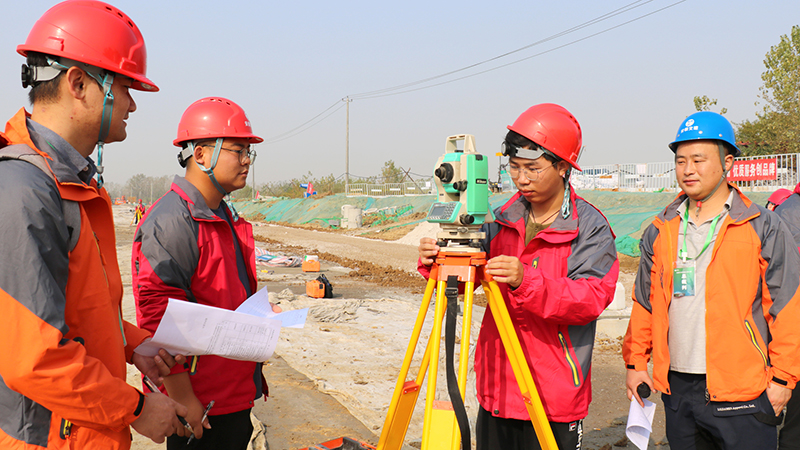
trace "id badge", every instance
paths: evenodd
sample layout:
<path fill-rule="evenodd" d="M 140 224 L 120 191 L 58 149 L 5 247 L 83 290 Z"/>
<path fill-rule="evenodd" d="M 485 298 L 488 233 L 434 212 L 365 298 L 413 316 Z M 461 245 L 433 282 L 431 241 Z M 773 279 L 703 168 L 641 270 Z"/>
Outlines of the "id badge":
<path fill-rule="evenodd" d="M 695 295 L 695 260 L 684 261 L 679 259 L 675 262 L 675 266 L 673 272 L 673 297 L 678 298 Z"/>

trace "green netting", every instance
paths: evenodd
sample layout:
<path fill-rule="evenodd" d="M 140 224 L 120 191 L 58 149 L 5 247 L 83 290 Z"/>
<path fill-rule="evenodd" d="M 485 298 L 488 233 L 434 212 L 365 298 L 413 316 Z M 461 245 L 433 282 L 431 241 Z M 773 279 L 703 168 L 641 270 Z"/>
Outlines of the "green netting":
<path fill-rule="evenodd" d="M 347 204 L 365 210 L 373 209 L 394 208 L 393 214 L 385 213 L 372 225 L 387 224 L 401 216 L 421 212 L 427 213 L 432 203 L 437 199 L 437 195 L 398 197 L 346 197 L 343 193 L 320 198 L 292 199 L 275 199 L 264 201 L 256 201 L 236 202 L 236 208 L 242 215 L 249 216 L 262 215 L 264 221 L 302 224 L 315 222 L 322 226 L 331 226 L 331 221 L 341 219 L 341 207 Z M 652 193 L 597 191 L 579 191 L 578 194 L 597 207 L 608 219 L 616 236 L 617 250 L 621 253 L 635 257 L 639 256 L 638 243 L 642 233 L 656 215 L 676 197 L 675 193 L 656 192 Z M 497 208 L 506 202 L 514 193 L 507 192 L 500 194 L 492 194 L 489 199 L 492 209 Z M 758 204 L 764 205 L 771 192 L 749 192 L 745 195 Z"/>
<path fill-rule="evenodd" d="M 331 226 L 330 221 L 341 219 L 341 210 L 343 205 L 350 205 L 364 210 L 390 208 L 395 208 L 394 217 L 411 214 L 418 212 L 427 212 L 430 206 L 436 199 L 436 195 L 376 198 L 372 197 L 347 197 L 343 194 L 336 194 L 320 198 L 311 197 L 303 199 L 277 199 L 265 201 L 251 201 L 237 202 L 236 207 L 240 214 L 247 216 L 262 215 L 264 221 L 273 222 L 283 222 L 301 224 L 316 222 L 320 225 Z M 384 212 L 381 221 L 385 223 L 389 215 Z"/>

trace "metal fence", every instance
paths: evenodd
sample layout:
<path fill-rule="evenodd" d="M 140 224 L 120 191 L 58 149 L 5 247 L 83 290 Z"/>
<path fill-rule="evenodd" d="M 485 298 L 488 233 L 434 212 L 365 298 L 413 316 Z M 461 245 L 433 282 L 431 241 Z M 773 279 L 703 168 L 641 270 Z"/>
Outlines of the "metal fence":
<path fill-rule="evenodd" d="M 360 183 L 354 184 L 350 184 L 346 192 L 347 196 L 371 196 L 375 197 L 396 196 L 423 195 L 436 194 L 435 185 L 432 180 L 420 180 L 415 182 L 377 184 L 366 184 Z"/>
<path fill-rule="evenodd" d="M 639 191 L 645 192 L 660 191 L 678 191 L 678 187 L 674 171 L 674 162 L 661 162 L 659 163 L 631 164 L 613 164 L 583 167 L 583 171 L 574 173 L 570 178 L 575 189 L 598 190 Z M 798 173 L 798 162 L 800 154 L 789 154 L 763 155 L 736 158 L 736 161 L 756 161 L 766 159 L 775 160 L 776 171 L 775 179 L 765 180 L 739 181 L 733 182 L 742 189 L 749 191 L 770 191 L 780 188 L 793 188 L 800 180 Z"/>
<path fill-rule="evenodd" d="M 669 162 L 647 163 L 610 164 L 591 166 L 585 166 L 581 172 L 574 172 L 571 177 L 571 183 L 578 190 L 603 190 L 651 192 L 656 191 L 679 191 L 675 175 L 674 162 Z M 733 182 L 743 190 L 750 191 L 772 191 L 778 188 L 793 188 L 800 180 L 800 153 L 784 154 L 764 155 L 736 158 L 736 162 L 745 161 L 756 161 L 764 159 L 775 160 L 775 179 L 765 180 L 739 181 Z M 432 178 L 415 182 L 376 184 L 350 184 L 346 194 L 350 196 L 371 196 L 376 197 L 436 194 L 435 184 Z M 505 190 L 514 188 L 508 176 L 502 185 Z"/>

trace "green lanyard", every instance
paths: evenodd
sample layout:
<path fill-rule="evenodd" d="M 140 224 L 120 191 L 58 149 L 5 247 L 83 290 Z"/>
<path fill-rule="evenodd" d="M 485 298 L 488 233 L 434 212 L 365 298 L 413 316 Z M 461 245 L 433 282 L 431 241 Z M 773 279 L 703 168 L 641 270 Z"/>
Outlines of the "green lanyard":
<path fill-rule="evenodd" d="M 704 245 L 701 250 L 695 258 L 688 258 L 687 242 L 687 233 L 689 217 L 689 208 L 687 203 L 687 207 L 685 213 L 683 228 L 684 239 L 682 248 L 679 252 L 679 257 L 685 261 L 688 259 L 696 259 L 700 257 L 710 244 L 718 221 L 722 214 L 722 212 L 714 218 L 711 223 L 709 232 L 705 241 Z"/>

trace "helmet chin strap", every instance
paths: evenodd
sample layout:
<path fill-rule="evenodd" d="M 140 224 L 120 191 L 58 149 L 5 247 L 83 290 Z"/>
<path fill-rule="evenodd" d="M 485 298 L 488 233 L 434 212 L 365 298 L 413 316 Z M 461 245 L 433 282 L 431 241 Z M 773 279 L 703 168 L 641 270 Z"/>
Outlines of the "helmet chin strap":
<path fill-rule="evenodd" d="M 102 188 L 104 183 L 102 174 L 104 170 L 103 163 L 103 151 L 104 143 L 108 136 L 110 130 L 111 118 L 113 111 L 114 97 L 112 89 L 115 77 L 114 73 L 104 70 L 100 70 L 100 74 L 93 73 L 89 68 L 96 68 L 87 64 L 67 59 L 62 59 L 62 63 L 52 58 L 47 58 L 48 65 L 61 71 L 67 70 L 73 66 L 78 66 L 99 84 L 103 92 L 103 106 L 101 118 L 101 123 L 97 142 L 98 152 L 96 167 L 97 173 L 97 189 Z M 63 63 L 70 64 L 68 66 Z"/>
<path fill-rule="evenodd" d="M 234 207 L 229 193 L 223 189 L 216 179 L 213 170 L 216 166 L 221 150 L 221 146 L 223 142 L 223 138 L 217 138 L 216 140 L 210 168 L 208 168 L 197 162 L 196 157 L 194 160 L 196 164 L 210 179 L 218 191 L 224 196 L 224 200 L 231 212 L 234 221 L 238 221 L 239 217 L 238 213 Z M 194 142 L 189 142 L 189 146 L 191 149 L 191 154 L 194 154 Z"/>
<path fill-rule="evenodd" d="M 561 214 L 562 218 L 566 219 L 570 216 L 571 212 L 570 194 L 571 186 L 569 179 L 573 168 L 569 167 L 566 172 L 564 178 L 565 191 L 561 207 Z"/>
<path fill-rule="evenodd" d="M 104 96 L 101 123 L 97 144 L 98 148 L 97 165 L 97 183 L 98 189 L 102 187 L 104 183 L 102 174 L 104 169 L 103 164 L 103 152 L 104 142 L 108 136 L 110 130 L 111 118 L 113 111 L 114 95 L 113 97 L 112 86 L 114 82 L 114 75 L 110 73 L 106 72 L 104 76 L 101 84 Z M 88 74 L 96 79 L 92 74 Z"/>
<path fill-rule="evenodd" d="M 723 144 L 717 141 L 719 152 L 720 159 L 722 167 L 722 173 L 720 179 L 717 183 L 713 190 L 704 198 L 702 200 L 696 201 L 696 214 L 699 215 L 702 204 L 711 198 L 720 187 L 726 179 L 727 172 L 725 168 L 725 156 L 726 152 Z"/>

